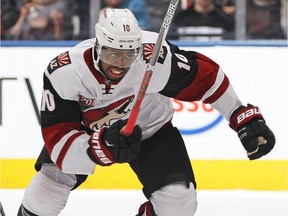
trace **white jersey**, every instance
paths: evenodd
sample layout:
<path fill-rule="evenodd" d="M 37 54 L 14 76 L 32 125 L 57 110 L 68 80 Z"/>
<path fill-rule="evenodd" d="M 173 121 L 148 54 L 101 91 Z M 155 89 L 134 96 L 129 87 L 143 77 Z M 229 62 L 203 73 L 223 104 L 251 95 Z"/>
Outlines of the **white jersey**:
<path fill-rule="evenodd" d="M 78 174 L 92 174 L 96 164 L 91 161 L 86 152 L 90 135 L 93 131 L 109 126 L 119 119 L 128 119 L 135 99 L 138 92 L 158 35 L 151 32 L 143 31 L 143 52 L 141 58 L 134 61 L 124 78 L 117 82 L 109 80 L 102 75 L 94 66 L 96 53 L 95 48 L 95 38 L 89 39 L 82 42 L 68 51 L 57 56 L 49 63 L 44 75 L 44 86 L 41 111 L 41 123 L 43 136 L 47 150 L 55 164 L 64 172 Z M 205 56 L 195 52 L 182 50 L 166 41 L 163 45 L 143 101 L 137 123 L 143 131 L 143 139 L 149 138 L 173 118 L 173 109 L 171 98 L 186 101 L 194 101 L 199 100 L 210 104 L 228 119 L 233 111 L 241 104 L 226 76 L 217 64 Z"/>

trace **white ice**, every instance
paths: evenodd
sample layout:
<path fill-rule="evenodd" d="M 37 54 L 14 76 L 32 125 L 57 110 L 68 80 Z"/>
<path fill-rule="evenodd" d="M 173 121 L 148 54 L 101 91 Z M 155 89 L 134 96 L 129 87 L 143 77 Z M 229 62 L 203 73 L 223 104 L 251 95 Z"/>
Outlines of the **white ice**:
<path fill-rule="evenodd" d="M 217 190 L 198 190 L 198 209 L 195 216 L 288 216 L 288 191 L 261 191 L 239 190 L 225 190 L 221 191 Z M 141 203 L 145 201 L 145 197 L 143 196 L 141 191 L 135 190 L 88 190 L 78 189 L 71 192 L 66 208 L 62 211 L 61 216 L 117 216 L 135 216 L 138 208 Z M 12 189 L 0 189 L 0 200 L 5 210 L 6 216 L 16 216 L 19 205 L 23 196 L 24 190 Z"/>

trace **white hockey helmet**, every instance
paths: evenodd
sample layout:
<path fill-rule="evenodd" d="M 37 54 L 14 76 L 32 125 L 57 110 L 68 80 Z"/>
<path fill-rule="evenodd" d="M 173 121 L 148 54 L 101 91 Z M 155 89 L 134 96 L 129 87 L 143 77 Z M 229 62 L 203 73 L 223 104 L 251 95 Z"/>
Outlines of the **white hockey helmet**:
<path fill-rule="evenodd" d="M 127 50 L 132 49 L 140 49 L 142 42 L 142 32 L 135 17 L 132 12 L 128 9 L 116 9 L 108 8 L 103 10 L 103 11 L 100 15 L 98 23 L 96 23 L 95 27 L 96 37 L 98 41 L 98 45 L 99 45 L 98 49 L 101 50 L 102 46 L 105 46 L 110 48 L 119 49 L 123 49 Z"/>

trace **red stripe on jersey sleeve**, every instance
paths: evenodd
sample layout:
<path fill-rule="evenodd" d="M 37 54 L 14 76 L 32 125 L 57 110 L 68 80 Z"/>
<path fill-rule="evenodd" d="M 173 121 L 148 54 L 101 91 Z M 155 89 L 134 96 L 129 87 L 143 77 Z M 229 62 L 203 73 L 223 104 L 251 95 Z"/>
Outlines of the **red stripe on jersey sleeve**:
<path fill-rule="evenodd" d="M 62 170 L 62 163 L 65 157 L 67 152 L 74 141 L 76 139 L 83 134 L 85 134 L 85 132 L 83 131 L 79 131 L 78 133 L 74 134 L 70 137 L 68 139 L 61 150 L 59 155 L 56 161 L 56 164 L 59 169 Z"/>
<path fill-rule="evenodd" d="M 215 92 L 209 97 L 202 102 L 207 103 L 209 103 L 210 104 L 214 102 L 220 98 L 227 89 L 229 85 L 229 80 L 227 76 L 225 75 L 223 80 L 221 84 Z"/>
<path fill-rule="evenodd" d="M 198 53 L 197 54 L 197 61 L 198 63 L 197 74 L 195 78 L 191 84 L 180 92 L 175 98 L 176 99 L 184 101 L 197 101 L 201 99 L 208 90 L 212 87 L 216 80 L 219 68 L 219 65 L 207 57 Z"/>
<path fill-rule="evenodd" d="M 46 147 L 50 155 L 51 155 L 53 149 L 56 144 L 68 133 L 73 130 L 80 130 L 80 123 L 76 122 L 67 123 L 67 122 L 65 123 L 60 123 L 49 127 L 43 128 L 42 129 L 42 134 L 45 144 Z"/>

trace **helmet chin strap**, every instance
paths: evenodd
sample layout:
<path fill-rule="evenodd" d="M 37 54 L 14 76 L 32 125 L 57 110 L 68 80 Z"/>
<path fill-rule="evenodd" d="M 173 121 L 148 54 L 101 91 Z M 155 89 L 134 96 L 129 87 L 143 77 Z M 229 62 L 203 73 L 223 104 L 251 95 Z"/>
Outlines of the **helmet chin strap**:
<path fill-rule="evenodd" d="M 97 70 L 98 71 L 106 78 L 108 79 L 104 72 L 103 73 L 102 68 L 100 64 L 100 58 L 98 53 L 96 58 L 96 55 L 95 57 L 96 49 L 96 44 L 92 49 L 92 54 L 93 62 L 94 66 Z"/>
<path fill-rule="evenodd" d="M 101 61 L 98 53 L 96 58 L 95 54 L 96 52 L 96 47 L 95 45 L 92 49 L 92 57 L 94 66 L 99 73 L 103 76 L 105 77 L 105 83 L 108 84 L 112 83 L 113 81 L 108 78 L 110 77 L 107 77 L 103 71 L 101 64 L 100 65 Z"/>

